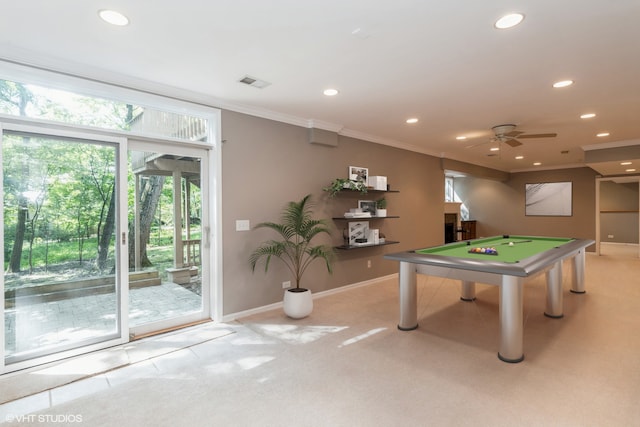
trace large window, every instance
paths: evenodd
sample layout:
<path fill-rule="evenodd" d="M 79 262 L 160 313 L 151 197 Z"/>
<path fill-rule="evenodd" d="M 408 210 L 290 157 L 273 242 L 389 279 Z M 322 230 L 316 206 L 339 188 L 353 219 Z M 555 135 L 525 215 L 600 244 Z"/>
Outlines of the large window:
<path fill-rule="evenodd" d="M 125 131 L 129 134 L 160 137 L 188 141 L 208 142 L 209 124 L 206 118 L 164 111 L 154 108 L 93 96 L 87 96 L 72 92 L 53 89 L 31 84 L 5 80 L 0 80 L 0 113 L 10 115 L 36 118 L 56 122 L 114 130 Z"/>
<path fill-rule="evenodd" d="M 220 227 L 217 218 L 219 202 L 213 182 L 219 183 L 219 110 L 134 90 L 23 67 L 9 64 L 0 71 L 0 168 L 4 177 L 0 185 L 3 255 L 4 274 L 0 278 L 4 301 L 0 315 L 0 373 L 11 371 L 128 341 L 131 337 L 221 316 L 220 285 Z"/>

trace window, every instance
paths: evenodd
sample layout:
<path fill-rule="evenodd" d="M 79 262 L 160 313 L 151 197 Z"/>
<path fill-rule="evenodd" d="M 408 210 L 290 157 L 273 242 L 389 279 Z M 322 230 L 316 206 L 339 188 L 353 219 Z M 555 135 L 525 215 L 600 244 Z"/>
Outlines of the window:
<path fill-rule="evenodd" d="M 454 181 L 453 177 L 447 176 L 445 176 L 445 202 L 454 202 L 455 200 L 454 185 Z"/>
<path fill-rule="evenodd" d="M 0 79 L 0 113 L 9 115 L 35 118 L 49 121 L 111 130 L 124 131 L 130 134 L 175 139 L 183 141 L 193 141 L 208 142 L 209 122 L 206 118 L 165 111 L 145 106 L 93 96 L 89 96 L 63 90 L 58 90 L 36 85 Z"/>

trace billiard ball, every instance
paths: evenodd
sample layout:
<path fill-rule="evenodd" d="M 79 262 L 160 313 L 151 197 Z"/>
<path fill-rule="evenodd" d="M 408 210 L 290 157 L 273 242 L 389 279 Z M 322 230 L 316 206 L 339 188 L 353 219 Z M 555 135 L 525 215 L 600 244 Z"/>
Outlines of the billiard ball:
<path fill-rule="evenodd" d="M 509 245 L 510 246 L 514 246 L 514 242 L 509 242 L 508 246 Z"/>

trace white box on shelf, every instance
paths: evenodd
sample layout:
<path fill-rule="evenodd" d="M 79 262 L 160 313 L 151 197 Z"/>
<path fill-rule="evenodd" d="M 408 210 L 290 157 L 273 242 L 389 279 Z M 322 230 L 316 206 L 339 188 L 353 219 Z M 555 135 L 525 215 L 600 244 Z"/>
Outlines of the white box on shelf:
<path fill-rule="evenodd" d="M 373 189 L 378 190 L 386 191 L 387 189 L 387 177 L 385 176 L 369 176 L 368 181 L 368 186 L 373 187 Z"/>
<path fill-rule="evenodd" d="M 373 244 L 378 244 L 380 243 L 379 238 L 379 229 L 370 229 L 369 232 L 368 241 Z"/>

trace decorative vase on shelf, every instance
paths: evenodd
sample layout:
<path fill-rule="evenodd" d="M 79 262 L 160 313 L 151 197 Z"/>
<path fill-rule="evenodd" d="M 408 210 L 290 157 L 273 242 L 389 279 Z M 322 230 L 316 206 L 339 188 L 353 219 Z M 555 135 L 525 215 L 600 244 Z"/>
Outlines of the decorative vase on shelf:
<path fill-rule="evenodd" d="M 386 217 L 387 215 L 387 209 L 376 209 L 376 216 L 379 217 Z"/>

